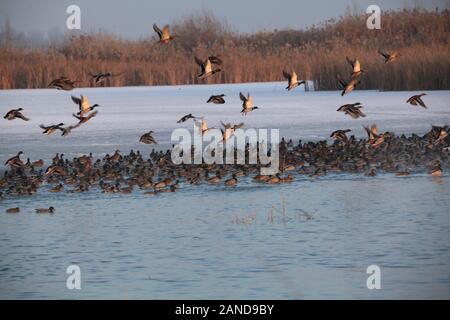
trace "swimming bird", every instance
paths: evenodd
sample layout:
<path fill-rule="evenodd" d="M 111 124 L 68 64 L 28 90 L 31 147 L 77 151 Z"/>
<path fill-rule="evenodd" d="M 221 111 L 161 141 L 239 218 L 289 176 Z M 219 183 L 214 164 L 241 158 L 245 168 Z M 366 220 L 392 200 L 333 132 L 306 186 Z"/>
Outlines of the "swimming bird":
<path fill-rule="evenodd" d="M 210 96 L 210 97 L 207 101 L 207 103 L 209 103 L 211 102 L 215 104 L 224 104 L 225 102 L 224 98 L 222 98 L 226 95 L 222 94 L 219 94 L 221 95 L 214 95 Z"/>
<path fill-rule="evenodd" d="M 395 60 L 399 57 L 401 56 L 401 54 L 396 52 L 390 53 L 386 53 L 379 50 L 378 49 L 378 53 L 383 56 L 385 64 L 391 62 Z"/>
<path fill-rule="evenodd" d="M 64 131 L 65 130 L 61 127 L 65 124 L 64 123 L 60 123 L 56 125 L 45 126 L 41 124 L 40 127 L 40 128 L 44 130 L 43 133 L 44 134 L 49 135 L 58 130 Z"/>
<path fill-rule="evenodd" d="M 339 84 L 343 90 L 341 94 L 341 96 L 345 96 L 344 95 L 353 91 L 356 86 L 359 85 L 360 81 L 360 77 L 358 76 L 353 77 L 347 82 L 346 82 L 341 78 L 338 75 L 337 78 Z"/>
<path fill-rule="evenodd" d="M 81 94 L 80 98 L 73 96 L 71 96 L 73 102 L 79 106 L 79 112 L 76 114 L 82 116 L 87 113 L 94 110 L 96 108 L 100 106 L 101 105 L 95 104 L 92 107 L 87 97 L 82 95 Z"/>
<path fill-rule="evenodd" d="M 366 115 L 360 110 L 362 107 L 361 103 L 359 102 L 358 102 L 351 104 L 347 104 L 343 105 L 336 110 L 339 112 L 343 112 L 346 114 L 350 115 L 352 118 L 356 119 L 360 117 L 365 117 Z"/>
<path fill-rule="evenodd" d="M 98 111 L 94 111 L 86 116 L 83 116 L 84 113 L 83 113 L 80 115 L 72 114 L 73 116 L 74 117 L 79 120 L 77 126 L 81 126 L 80 125 L 85 123 L 98 114 Z"/>
<path fill-rule="evenodd" d="M 221 68 L 215 69 L 214 70 L 212 66 L 213 64 L 217 65 L 221 65 L 223 61 L 219 58 L 214 56 L 208 56 L 205 61 L 203 61 L 197 57 L 195 57 L 195 62 L 199 65 L 201 69 L 201 73 L 197 75 L 199 79 L 200 78 L 207 77 L 223 70 L 219 69 Z"/>
<path fill-rule="evenodd" d="M 337 130 L 332 132 L 330 136 L 332 138 L 338 141 L 343 141 L 341 142 L 347 143 L 348 142 L 348 138 L 346 134 L 346 133 L 351 131 L 351 129 L 345 129 L 343 130 Z"/>
<path fill-rule="evenodd" d="M 434 176 L 442 176 L 442 171 L 441 162 L 438 160 L 437 160 L 434 165 L 431 171 L 431 175 Z"/>
<path fill-rule="evenodd" d="M 288 81 L 288 86 L 285 88 L 289 91 L 297 87 L 302 84 L 305 84 L 305 81 L 301 80 L 299 83 L 297 75 L 295 71 L 292 71 L 292 74 L 287 73 L 289 72 L 283 71 L 283 75 Z"/>
<path fill-rule="evenodd" d="M 13 109 L 7 112 L 5 116 L 4 115 L 4 119 L 11 120 L 13 120 L 17 118 L 21 119 L 25 121 L 29 121 L 29 118 L 26 117 L 22 114 L 23 108 L 19 108 L 17 109 Z"/>
<path fill-rule="evenodd" d="M 406 102 L 414 106 L 419 105 L 424 108 L 427 109 L 427 107 L 423 101 L 421 97 L 426 95 L 426 93 L 421 93 L 423 94 L 415 95 L 409 98 Z"/>
<path fill-rule="evenodd" d="M 236 185 L 238 181 L 235 174 L 233 173 L 231 178 L 230 178 L 225 181 L 225 185 L 231 187 L 231 186 L 235 186 Z"/>
<path fill-rule="evenodd" d="M 192 115 L 190 112 L 189 114 L 188 114 L 184 116 L 179 120 L 178 119 L 177 123 L 181 123 L 185 122 L 190 119 L 196 119 L 197 117 Z"/>
<path fill-rule="evenodd" d="M 246 114 L 260 107 L 257 106 L 253 106 L 253 97 L 248 93 L 246 98 L 241 91 L 239 95 L 239 96 L 242 102 L 243 102 L 242 107 L 243 108 L 241 112 L 242 115 L 248 115 Z"/>
<path fill-rule="evenodd" d="M 36 213 L 54 213 L 55 211 L 54 207 L 50 206 L 49 208 L 41 208 L 35 209 Z"/>
<path fill-rule="evenodd" d="M 18 207 L 13 207 L 15 208 L 10 208 L 6 209 L 6 213 L 18 213 L 20 212 L 20 208 Z"/>
<path fill-rule="evenodd" d="M 75 88 L 75 82 L 77 81 L 73 81 L 68 78 L 64 76 L 61 77 L 56 79 L 50 82 L 51 83 L 47 86 L 50 88 L 55 88 L 59 90 L 62 90 L 69 91 Z"/>
<path fill-rule="evenodd" d="M 17 155 L 13 157 L 12 157 L 5 162 L 5 166 L 8 166 L 18 168 L 23 166 L 24 165 L 20 157 L 23 153 L 23 151 L 19 151 Z"/>
<path fill-rule="evenodd" d="M 153 136 L 151 135 L 155 132 L 153 131 L 149 131 L 141 136 L 139 142 L 146 144 L 157 144 L 157 143 Z"/>
<path fill-rule="evenodd" d="M 366 71 L 361 68 L 361 66 L 359 60 L 357 59 L 352 60 L 347 57 L 346 58 L 347 62 L 352 66 L 353 70 L 351 76 L 352 78 L 357 77 L 358 77 L 363 73 Z"/>
<path fill-rule="evenodd" d="M 176 35 L 170 35 L 170 32 L 169 25 L 165 25 L 162 30 L 155 24 L 153 24 L 153 28 L 154 30 L 158 35 L 160 40 L 159 41 L 160 44 L 165 44 L 172 40 L 176 38 Z"/>

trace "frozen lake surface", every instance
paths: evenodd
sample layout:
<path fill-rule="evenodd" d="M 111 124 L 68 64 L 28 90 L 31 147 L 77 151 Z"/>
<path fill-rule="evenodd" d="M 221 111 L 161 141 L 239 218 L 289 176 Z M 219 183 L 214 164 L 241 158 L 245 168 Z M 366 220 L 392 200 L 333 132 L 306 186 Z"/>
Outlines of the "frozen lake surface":
<path fill-rule="evenodd" d="M 130 195 L 105 195 L 96 190 L 79 194 L 52 194 L 42 187 L 36 196 L 16 198 L 7 197 L 0 201 L 0 299 L 25 298 L 83 299 L 92 298 L 183 299 L 196 298 L 220 299 L 399 298 L 450 298 L 450 235 L 449 231 L 450 179 L 447 172 L 440 178 L 432 178 L 425 171 L 401 178 L 384 172 L 370 178 L 360 174 L 332 174 L 317 178 L 299 176 L 292 184 L 269 186 L 243 181 L 233 190 L 220 186 L 183 187 L 176 193 L 149 197 L 137 189 Z M 429 91 L 423 99 L 430 109 L 410 106 L 404 102 L 416 92 L 356 91 L 342 98 L 338 92 L 305 92 L 299 89 L 286 93 L 284 83 L 77 89 L 70 92 L 51 90 L 0 90 L 0 112 L 3 116 L 10 108 L 22 107 L 31 121 L 0 121 L 0 173 L 4 170 L 3 162 L 22 149 L 25 158 L 50 160 L 58 151 L 69 158 L 92 152 L 94 156 L 103 156 L 118 149 L 127 154 L 130 149 L 139 150 L 147 156 L 152 147 L 137 143 L 140 135 L 152 129 L 161 149 L 169 147 L 172 129 L 184 127 L 192 130 L 192 123 L 176 124 L 177 120 L 187 113 L 205 117 L 209 125 L 219 127 L 220 121 L 236 123 L 244 120 L 246 128 L 279 128 L 281 136 L 305 141 L 327 139 L 333 130 L 350 128 L 357 137 L 365 136 L 362 126 L 376 123 L 381 131 L 424 134 L 434 125 L 448 124 L 450 119 L 450 91 Z M 100 104 L 99 115 L 66 137 L 42 135 L 39 124 L 74 124 L 76 120 L 70 115 L 77 110 L 69 97 L 73 95 L 88 95 L 90 102 Z M 75 263 L 81 267 L 82 290 L 67 290 L 66 285 L 66 267 Z M 340 105 L 361 101 L 368 117 L 356 120 L 336 111 Z M 368 290 L 366 268 L 374 264 L 381 268 L 381 290 Z M 242 118 L 239 91 L 251 93 L 259 109 Z M 211 94 L 226 94 L 224 105 L 205 104 Z M 54 215 L 35 215 L 34 208 L 51 206 L 57 208 Z M 21 207 L 21 212 L 15 215 L 5 214 L 5 208 Z M 248 224 L 236 223 L 236 218 L 256 217 Z M 273 221 L 268 218 L 273 206 L 275 214 Z M 284 202 L 286 215 L 280 214 Z M 313 215 L 308 219 L 303 212 Z"/>

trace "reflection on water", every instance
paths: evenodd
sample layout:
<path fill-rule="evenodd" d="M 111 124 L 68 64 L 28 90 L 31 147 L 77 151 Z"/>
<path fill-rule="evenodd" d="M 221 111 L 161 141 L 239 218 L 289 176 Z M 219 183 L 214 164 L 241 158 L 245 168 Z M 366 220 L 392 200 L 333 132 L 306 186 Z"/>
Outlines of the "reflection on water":
<path fill-rule="evenodd" d="M 450 200 L 448 176 L 437 181 L 424 174 L 402 178 L 386 174 L 372 178 L 349 175 L 335 175 L 316 179 L 304 178 L 287 185 L 254 187 L 249 181 L 231 190 L 221 186 L 201 186 L 183 189 L 176 193 L 149 197 L 136 190 L 130 195 L 107 195 L 95 192 L 83 194 L 49 194 L 42 190 L 38 196 L 20 199 L 21 213 L 14 215 L 2 213 L 0 217 L 1 233 L 0 298 L 140 298 L 144 299 L 175 298 L 450 298 L 449 214 Z M 82 288 L 79 292 L 66 289 L 66 268 L 72 264 L 80 265 L 82 275 Z M 366 267 L 372 264 L 380 265 L 382 275 L 382 290 L 367 290 L 366 285 Z M 52 205 L 58 210 L 54 215 L 36 215 L 32 209 Z M 18 201 L 7 199 L 1 202 L 1 208 L 14 206 Z"/>

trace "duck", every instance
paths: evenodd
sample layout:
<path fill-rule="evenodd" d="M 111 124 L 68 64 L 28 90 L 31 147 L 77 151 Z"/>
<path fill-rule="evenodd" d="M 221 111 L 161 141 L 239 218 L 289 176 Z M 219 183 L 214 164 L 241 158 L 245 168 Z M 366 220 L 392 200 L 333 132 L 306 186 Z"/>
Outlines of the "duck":
<path fill-rule="evenodd" d="M 99 104 L 95 104 L 91 106 L 89 101 L 87 97 L 83 95 L 80 95 L 80 98 L 73 96 L 71 96 L 72 101 L 76 104 L 77 104 L 79 108 L 79 113 L 78 111 L 77 115 L 82 116 L 84 116 L 84 114 L 88 113 L 94 110 L 96 108 L 101 106 Z"/>
<path fill-rule="evenodd" d="M 427 109 L 427 107 L 423 101 L 421 97 L 426 95 L 426 93 L 422 93 L 418 95 L 414 95 L 407 100 L 406 102 L 412 105 L 416 106 L 418 105 L 426 109 Z"/>
<path fill-rule="evenodd" d="M 351 65 L 353 69 L 351 74 L 351 78 L 355 78 L 360 76 L 366 71 L 361 68 L 361 65 L 358 59 L 356 59 L 352 60 L 347 57 L 346 58 L 347 62 Z"/>
<path fill-rule="evenodd" d="M 243 115 L 247 115 L 247 113 L 248 113 L 259 108 L 258 106 L 253 106 L 253 97 L 248 92 L 247 97 L 246 97 L 240 92 L 239 96 L 242 102 L 243 101 L 241 114 Z"/>
<path fill-rule="evenodd" d="M 190 113 L 184 116 L 179 120 L 178 119 L 177 123 L 181 123 L 185 122 L 190 119 L 195 119 L 199 117 L 197 117 L 192 115 L 192 113 Z"/>
<path fill-rule="evenodd" d="M 228 179 L 225 181 L 225 185 L 230 187 L 232 186 L 236 186 L 236 185 L 238 181 L 235 174 L 232 174 L 232 177 Z"/>
<path fill-rule="evenodd" d="M 344 95 L 349 93 L 354 90 L 354 89 L 360 82 L 360 77 L 353 77 L 347 82 L 346 82 L 341 78 L 338 75 L 337 79 L 340 86 L 343 91 L 341 92 L 341 96 L 345 96 Z"/>
<path fill-rule="evenodd" d="M 376 148 L 382 144 L 385 140 L 386 133 L 379 134 L 378 131 L 376 124 L 373 124 L 370 128 L 365 126 L 363 126 L 368 136 L 368 141 L 371 147 Z"/>
<path fill-rule="evenodd" d="M 355 102 L 357 103 L 347 104 L 343 105 L 336 110 L 339 112 L 344 112 L 344 113 L 349 115 L 353 118 L 356 119 L 360 117 L 366 117 L 366 115 L 360 110 L 362 107 L 361 103 L 359 102 Z"/>
<path fill-rule="evenodd" d="M 202 78 L 207 77 L 214 74 L 223 71 L 219 68 L 214 70 L 212 66 L 213 64 L 217 65 L 221 65 L 223 61 L 219 58 L 215 56 L 208 56 L 205 61 L 203 61 L 197 57 L 195 57 L 195 62 L 199 65 L 201 69 L 201 73 L 199 75 L 198 73 L 198 78 Z"/>
<path fill-rule="evenodd" d="M 268 184 L 277 184 L 281 182 L 279 174 L 276 174 L 276 175 L 269 177 L 270 178 L 266 181 L 264 181 Z"/>
<path fill-rule="evenodd" d="M 64 190 L 64 186 L 60 183 L 59 184 L 50 189 L 49 192 L 54 193 L 58 193 Z"/>
<path fill-rule="evenodd" d="M 195 125 L 196 125 L 199 130 L 199 131 L 202 136 L 207 132 L 212 129 L 215 129 L 215 127 L 208 127 L 208 126 L 204 117 L 200 118 L 202 119 L 201 124 L 198 121 L 194 120 Z"/>
<path fill-rule="evenodd" d="M 223 94 L 219 94 L 221 95 L 211 95 L 209 99 L 208 98 L 207 103 L 211 103 L 211 102 L 215 104 L 224 104 L 225 102 L 225 101 L 223 97 L 226 96 Z"/>
<path fill-rule="evenodd" d="M 159 41 L 160 44 L 165 44 L 175 39 L 176 37 L 176 35 L 171 35 L 170 32 L 169 25 L 164 25 L 164 26 L 162 31 L 156 24 L 153 24 L 153 28 L 156 33 L 157 33 L 160 40 Z"/>
<path fill-rule="evenodd" d="M 442 176 L 442 172 L 441 163 L 439 160 L 437 160 L 434 165 L 434 166 L 431 171 L 431 176 L 436 177 Z"/>
<path fill-rule="evenodd" d="M 76 126 L 72 126 L 74 127 L 72 128 L 77 127 L 87 122 L 98 114 L 98 111 L 94 111 L 92 112 L 86 116 L 83 116 L 81 113 L 80 115 L 72 114 L 72 116 L 79 120 L 78 124 Z M 64 129 L 63 130 L 64 132 Z"/>
<path fill-rule="evenodd" d="M 157 142 L 152 135 L 154 132 L 155 131 L 150 131 L 144 134 L 140 137 L 139 142 L 146 144 L 157 144 Z"/>
<path fill-rule="evenodd" d="M 299 82 L 298 79 L 296 72 L 294 71 L 290 74 L 287 72 L 283 70 L 283 76 L 287 79 L 288 83 L 288 85 L 286 88 L 286 90 L 290 91 L 291 90 L 301 85 L 301 84 L 305 84 L 305 80 L 304 82 L 303 80 Z"/>
<path fill-rule="evenodd" d="M 10 208 L 6 209 L 6 213 L 18 213 L 20 212 L 20 208 L 18 207 L 13 207 L 15 208 Z"/>
<path fill-rule="evenodd" d="M 49 208 L 39 208 L 35 209 L 36 213 L 54 213 L 55 211 L 54 207 L 50 206 Z"/>
<path fill-rule="evenodd" d="M 396 52 L 390 53 L 386 53 L 379 50 L 378 49 L 378 53 L 384 58 L 384 62 L 387 63 L 391 62 L 395 60 L 399 57 L 401 56 L 401 54 Z"/>
<path fill-rule="evenodd" d="M 113 74 L 110 72 L 99 72 L 101 73 L 91 74 L 89 75 L 93 78 L 94 82 L 96 85 L 103 82 L 105 80 L 109 78 L 121 75 L 122 73 L 117 74 Z"/>
<path fill-rule="evenodd" d="M 25 121 L 29 121 L 30 119 L 24 116 L 21 111 L 25 110 L 23 108 L 19 108 L 17 109 L 13 109 L 9 111 L 5 114 L 4 119 L 11 120 L 17 119 L 21 119 Z"/>
<path fill-rule="evenodd" d="M 62 128 L 62 131 L 61 136 L 68 136 L 71 132 L 74 129 L 80 126 L 81 125 L 80 121 L 77 125 L 71 125 L 67 127 Z"/>
<path fill-rule="evenodd" d="M 222 125 L 224 129 L 221 129 L 222 135 L 222 142 L 225 142 L 233 135 L 236 130 L 244 126 L 244 123 L 242 122 L 238 124 L 234 125 L 231 125 L 231 123 L 223 123 L 221 120 L 221 125 Z"/>
<path fill-rule="evenodd" d="M 25 166 L 20 158 L 20 157 L 23 153 L 23 151 L 19 151 L 16 156 L 12 157 L 5 162 L 5 166 L 9 166 L 8 165 L 11 167 L 18 168 Z"/>
<path fill-rule="evenodd" d="M 347 133 L 351 131 L 351 129 L 344 129 L 342 130 L 336 130 L 331 133 L 330 137 L 338 141 L 340 141 L 346 143 L 348 142 L 348 138 L 346 134 Z"/>
<path fill-rule="evenodd" d="M 62 127 L 64 124 L 65 123 L 60 123 L 56 125 L 45 126 L 41 124 L 40 127 L 40 128 L 44 130 L 43 133 L 44 134 L 49 135 L 53 133 L 57 130 L 65 131 L 64 130 Z"/>
<path fill-rule="evenodd" d="M 73 81 L 68 78 L 64 76 L 61 77 L 56 79 L 50 82 L 51 83 L 47 86 L 50 88 L 55 88 L 59 90 L 71 91 L 72 90 L 75 88 L 75 82 L 77 81 Z"/>

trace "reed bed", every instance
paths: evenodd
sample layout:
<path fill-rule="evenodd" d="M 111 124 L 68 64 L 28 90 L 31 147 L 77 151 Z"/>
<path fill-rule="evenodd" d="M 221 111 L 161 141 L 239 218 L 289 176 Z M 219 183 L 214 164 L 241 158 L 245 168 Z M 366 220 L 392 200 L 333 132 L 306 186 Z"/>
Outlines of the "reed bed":
<path fill-rule="evenodd" d="M 131 41 L 103 33 L 67 35 L 64 41 L 43 47 L 31 47 L 15 42 L 13 33 L 6 37 L 4 29 L 0 38 L 0 89 L 33 88 L 45 88 L 50 81 L 63 75 L 79 81 L 77 85 L 83 87 L 94 85 L 88 74 L 108 71 L 117 75 L 107 80 L 103 86 L 134 86 L 173 85 L 207 83 L 230 83 L 276 81 L 283 81 L 282 70 L 296 70 L 300 78 L 314 80 L 317 90 L 336 90 L 336 75 L 347 76 L 351 70 L 344 57 L 358 58 L 366 71 L 360 89 L 401 90 L 417 90 L 450 89 L 450 50 L 448 41 L 450 33 L 450 11 L 403 10 L 383 13 L 381 30 L 367 30 L 365 15 L 348 15 L 302 30 L 277 30 L 260 32 L 253 34 L 242 34 L 231 30 L 225 23 L 206 13 L 186 17 L 170 25 L 174 33 L 179 37 L 168 45 L 159 45 L 150 30 L 148 39 Z M 222 58 L 224 63 L 222 72 L 206 80 L 197 79 L 198 67 L 193 60 L 195 55 L 203 58 L 209 55 L 216 55 Z M 378 49 L 389 52 L 398 51 L 403 55 L 393 63 L 385 65 L 381 56 L 377 53 Z"/>

